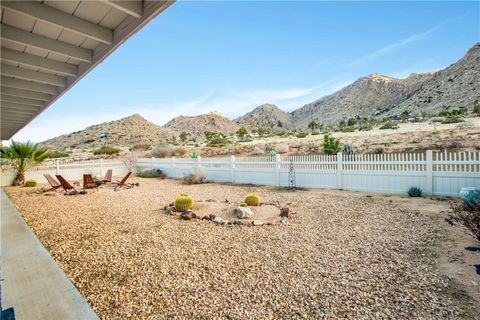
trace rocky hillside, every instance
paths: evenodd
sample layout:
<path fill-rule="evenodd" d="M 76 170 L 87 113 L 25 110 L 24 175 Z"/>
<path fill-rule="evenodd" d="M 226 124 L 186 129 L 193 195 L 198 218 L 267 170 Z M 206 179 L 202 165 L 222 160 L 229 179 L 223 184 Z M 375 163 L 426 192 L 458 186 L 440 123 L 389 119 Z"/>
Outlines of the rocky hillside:
<path fill-rule="evenodd" d="M 353 83 L 332 94 L 308 104 L 292 112 L 297 128 L 306 128 L 310 121 L 315 120 L 320 123 L 328 125 L 337 125 L 339 121 L 357 116 L 364 117 L 376 117 L 394 108 L 407 99 L 416 93 L 416 92 L 422 84 L 431 79 L 433 74 L 414 74 L 405 79 L 398 79 L 378 74 L 372 74 L 357 80 Z"/>
<path fill-rule="evenodd" d="M 164 125 L 163 127 L 173 132 L 177 135 L 179 135 L 183 132 L 187 133 L 191 138 L 193 137 L 197 141 L 203 141 L 205 138 L 205 132 L 210 131 L 221 132 L 227 135 L 233 134 L 239 127 L 237 124 L 217 112 L 211 112 L 196 116 L 179 116 L 174 118 Z"/>
<path fill-rule="evenodd" d="M 294 118 L 295 126 L 299 128 L 305 128 L 312 119 L 328 125 L 336 125 L 340 121 L 356 116 L 367 117 L 383 117 L 400 113 L 406 109 L 415 114 L 420 114 L 424 111 L 430 113 L 438 113 L 446 106 L 458 107 L 463 106 L 472 109 L 475 100 L 480 98 L 480 44 L 476 43 L 462 59 L 446 68 L 436 72 L 411 75 L 405 79 L 398 79 L 378 74 L 373 74 L 359 79 L 353 83 L 332 94 L 319 99 L 292 112 Z"/>
<path fill-rule="evenodd" d="M 478 43 L 470 49 L 464 57 L 457 62 L 444 69 L 434 73 L 430 81 L 424 83 L 416 93 L 408 99 L 400 104 L 394 111 L 398 113 L 404 110 L 414 111 L 423 111 L 431 113 L 438 112 L 445 106 L 464 106 L 471 110 L 473 107 L 475 100 L 480 99 L 480 43 Z"/>
<path fill-rule="evenodd" d="M 136 144 L 145 144 L 154 145 L 166 142 L 174 136 L 174 133 L 169 130 L 152 123 L 137 114 L 118 120 L 90 126 L 83 130 L 59 136 L 55 138 L 44 141 L 40 145 L 50 148 L 59 150 L 66 149 L 80 149 L 90 150 L 103 145 L 112 145 L 118 147 L 130 147 Z"/>
<path fill-rule="evenodd" d="M 293 128 L 292 115 L 280 109 L 275 105 L 269 104 L 265 104 L 255 108 L 255 109 L 241 117 L 234 120 L 239 126 L 245 126 L 247 129 L 252 130 L 259 128 L 269 128 L 281 130 L 289 130 Z"/>

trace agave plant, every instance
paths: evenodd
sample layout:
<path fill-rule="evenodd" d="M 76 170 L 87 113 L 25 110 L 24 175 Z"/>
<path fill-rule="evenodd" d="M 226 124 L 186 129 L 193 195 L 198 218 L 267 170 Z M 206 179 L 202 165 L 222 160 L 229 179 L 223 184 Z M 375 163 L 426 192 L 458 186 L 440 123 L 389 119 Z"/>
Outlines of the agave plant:
<path fill-rule="evenodd" d="M 469 208 L 471 210 L 473 210 L 477 208 L 480 208 L 480 190 L 475 190 L 468 193 L 463 197 L 462 196 L 462 200 L 465 206 Z"/>
<path fill-rule="evenodd" d="M 28 141 L 24 143 L 20 142 L 16 142 L 12 140 L 11 145 L 7 147 L 2 147 L 1 152 L 2 160 L 7 160 L 8 163 L 12 165 L 16 172 L 16 177 L 13 183 L 19 186 L 23 186 L 25 182 L 25 172 L 33 165 L 40 163 L 46 159 L 49 154 L 49 150 L 43 149 L 38 148 L 37 144 Z"/>

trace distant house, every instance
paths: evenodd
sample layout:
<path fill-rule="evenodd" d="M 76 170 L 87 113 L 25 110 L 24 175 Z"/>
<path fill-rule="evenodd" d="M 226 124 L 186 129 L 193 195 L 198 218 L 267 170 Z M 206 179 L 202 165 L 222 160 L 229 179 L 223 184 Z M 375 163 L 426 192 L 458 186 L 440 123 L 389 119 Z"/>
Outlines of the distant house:
<path fill-rule="evenodd" d="M 111 135 L 108 133 L 100 133 L 100 137 L 101 139 L 103 138 L 107 138 Z"/>

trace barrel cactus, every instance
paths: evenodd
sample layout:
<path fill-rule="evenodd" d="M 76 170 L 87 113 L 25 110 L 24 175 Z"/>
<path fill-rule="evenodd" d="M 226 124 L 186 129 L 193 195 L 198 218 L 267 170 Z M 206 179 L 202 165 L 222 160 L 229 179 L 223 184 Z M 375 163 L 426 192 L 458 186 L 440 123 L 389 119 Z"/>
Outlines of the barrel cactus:
<path fill-rule="evenodd" d="M 414 186 L 410 188 L 409 189 L 407 193 L 410 197 L 421 197 L 423 192 L 421 188 Z"/>
<path fill-rule="evenodd" d="M 256 206 L 260 205 L 261 200 L 259 196 L 253 193 L 246 195 L 244 202 L 248 205 L 251 206 Z"/>
<path fill-rule="evenodd" d="M 243 207 L 248 207 L 248 204 L 244 202 L 243 203 L 242 202 L 240 206 Z"/>
<path fill-rule="evenodd" d="M 194 199 L 190 196 L 186 194 L 182 194 L 176 198 L 174 203 L 175 209 L 178 212 L 183 212 L 192 209 L 194 201 Z"/>

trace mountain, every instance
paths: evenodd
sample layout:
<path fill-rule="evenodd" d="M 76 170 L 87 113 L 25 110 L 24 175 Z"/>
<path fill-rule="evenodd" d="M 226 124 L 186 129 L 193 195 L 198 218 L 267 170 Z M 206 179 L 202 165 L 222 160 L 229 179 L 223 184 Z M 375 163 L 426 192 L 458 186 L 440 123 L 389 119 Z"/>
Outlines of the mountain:
<path fill-rule="evenodd" d="M 292 112 L 296 128 L 305 128 L 312 119 L 328 125 L 337 125 L 339 121 L 357 116 L 366 117 L 383 117 L 400 113 L 406 109 L 415 114 L 420 114 L 424 111 L 430 113 L 438 113 L 446 106 L 460 107 L 465 106 L 472 110 L 475 99 L 480 99 L 480 45 L 478 42 L 469 50 L 464 57 L 457 62 L 442 70 L 430 73 L 412 74 L 403 80 L 379 74 L 372 74 L 362 78 L 332 94 L 319 99 Z"/>
<path fill-rule="evenodd" d="M 282 130 L 288 130 L 293 128 L 293 120 L 292 115 L 280 109 L 275 105 L 269 104 L 265 104 L 255 108 L 255 109 L 248 113 L 234 120 L 239 126 L 245 126 L 247 129 L 252 130 L 259 128 L 270 128 Z"/>
<path fill-rule="evenodd" d="M 103 145 L 111 145 L 119 147 L 129 147 L 138 144 L 146 144 L 153 145 L 163 143 L 172 138 L 175 134 L 169 130 L 161 127 L 145 119 L 137 114 L 118 120 L 90 126 L 83 130 L 59 136 L 45 141 L 41 143 L 42 146 L 58 150 L 67 149 L 93 149 Z"/>
<path fill-rule="evenodd" d="M 423 84 L 419 90 L 412 96 L 400 104 L 396 111 L 398 113 L 404 110 L 414 111 L 423 111 L 431 113 L 441 111 L 444 106 L 453 106 L 455 107 L 464 106 L 471 110 L 475 101 L 480 98 L 480 43 L 477 43 L 468 51 L 464 57 L 457 62 L 444 69 L 434 73 L 434 76 L 427 82 Z"/>
<path fill-rule="evenodd" d="M 201 141 L 205 140 L 205 131 L 212 131 L 221 132 L 226 135 L 233 134 L 239 127 L 237 124 L 217 112 L 211 112 L 195 116 L 179 116 L 174 118 L 164 125 L 163 128 L 167 129 L 179 136 L 183 132 L 185 132 L 196 139 L 196 141 Z"/>

